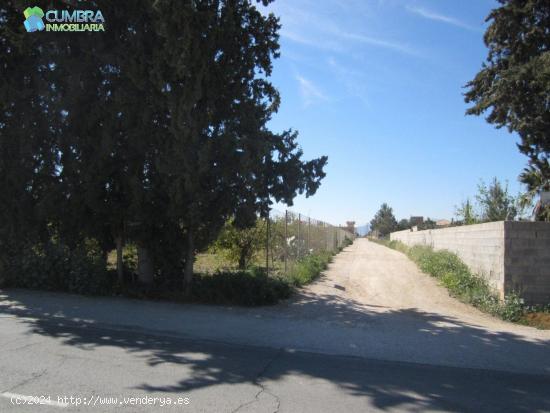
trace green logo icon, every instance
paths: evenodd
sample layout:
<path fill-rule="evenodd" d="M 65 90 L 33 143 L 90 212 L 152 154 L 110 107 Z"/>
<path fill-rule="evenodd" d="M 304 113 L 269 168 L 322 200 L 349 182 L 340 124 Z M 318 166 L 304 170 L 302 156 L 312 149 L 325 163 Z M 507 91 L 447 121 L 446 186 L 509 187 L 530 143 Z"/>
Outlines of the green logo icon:
<path fill-rule="evenodd" d="M 45 26 L 42 20 L 44 16 L 43 10 L 39 7 L 30 7 L 24 10 L 24 15 L 26 20 L 24 22 L 25 29 L 29 32 L 41 31 L 44 30 Z"/>

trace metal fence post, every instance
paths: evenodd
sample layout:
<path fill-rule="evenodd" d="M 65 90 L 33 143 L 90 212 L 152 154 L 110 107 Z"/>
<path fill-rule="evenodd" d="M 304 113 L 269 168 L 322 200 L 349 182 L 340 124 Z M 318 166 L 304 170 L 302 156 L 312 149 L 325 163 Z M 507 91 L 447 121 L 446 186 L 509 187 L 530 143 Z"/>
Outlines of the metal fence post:
<path fill-rule="evenodd" d="M 284 264 L 284 268 L 285 274 L 287 273 L 287 269 L 288 251 L 288 210 L 285 210 L 285 251 Z"/>
<path fill-rule="evenodd" d="M 312 218 L 308 217 L 308 221 L 307 238 L 307 252 L 308 256 L 310 252 L 310 237 L 311 223 L 311 219 Z"/>
<path fill-rule="evenodd" d="M 297 256 L 298 260 L 300 258 L 301 242 L 301 214 L 298 214 L 298 227 L 297 246 Z"/>
<path fill-rule="evenodd" d="M 324 221 L 323 223 L 324 234 L 325 242 L 325 251 L 327 251 L 329 250 L 329 246 L 328 231 L 327 225 Z"/>
<path fill-rule="evenodd" d="M 268 211 L 266 221 L 266 273 L 268 277 L 269 275 L 269 229 L 270 219 L 269 212 L 269 208 Z"/>

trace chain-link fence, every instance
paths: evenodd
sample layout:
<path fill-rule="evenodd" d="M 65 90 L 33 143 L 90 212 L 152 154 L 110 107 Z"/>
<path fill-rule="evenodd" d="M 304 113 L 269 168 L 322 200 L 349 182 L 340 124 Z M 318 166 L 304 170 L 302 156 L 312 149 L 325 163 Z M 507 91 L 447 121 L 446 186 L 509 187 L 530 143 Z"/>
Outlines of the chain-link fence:
<path fill-rule="evenodd" d="M 299 259 L 311 254 L 318 254 L 327 252 L 334 253 L 346 245 L 346 242 L 353 241 L 355 234 L 342 227 L 337 227 L 301 214 L 292 212 L 287 210 L 283 212 L 271 209 L 269 217 L 266 221 L 266 243 L 265 248 L 266 266 L 268 273 L 287 273 Z"/>

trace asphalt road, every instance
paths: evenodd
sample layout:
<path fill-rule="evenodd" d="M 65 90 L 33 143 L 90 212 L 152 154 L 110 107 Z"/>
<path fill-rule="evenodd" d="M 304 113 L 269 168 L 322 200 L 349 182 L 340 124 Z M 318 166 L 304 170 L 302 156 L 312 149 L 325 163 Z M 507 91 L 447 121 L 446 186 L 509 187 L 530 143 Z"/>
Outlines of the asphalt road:
<path fill-rule="evenodd" d="M 36 323 L 4 316 L 0 321 L 1 365 L 0 386 L 0 412 L 115 411 L 121 409 L 134 412 L 165 411 L 216 412 L 277 412 L 453 411 L 518 412 L 550 411 L 549 377 L 472 369 L 445 367 L 299 352 L 253 346 L 235 345 L 96 327 L 85 327 L 55 322 L 40 323 L 40 333 L 32 331 Z M 11 403 L 19 396 L 43 397 L 50 405 L 24 405 Z M 185 403 L 177 406 L 166 406 L 167 398 Z"/>
<path fill-rule="evenodd" d="M 419 273 L 400 253 L 360 240 L 338 256 L 324 278 L 288 302 L 278 306 L 255 309 L 182 305 L 110 298 L 93 298 L 16 290 L 0 291 L 0 411 L 28 412 L 91 411 L 108 412 L 121 409 L 126 411 L 261 412 L 470 411 L 521 412 L 550 411 L 550 332 L 499 322 L 450 299 L 430 278 Z M 41 405 L 26 405 L 41 396 Z"/>

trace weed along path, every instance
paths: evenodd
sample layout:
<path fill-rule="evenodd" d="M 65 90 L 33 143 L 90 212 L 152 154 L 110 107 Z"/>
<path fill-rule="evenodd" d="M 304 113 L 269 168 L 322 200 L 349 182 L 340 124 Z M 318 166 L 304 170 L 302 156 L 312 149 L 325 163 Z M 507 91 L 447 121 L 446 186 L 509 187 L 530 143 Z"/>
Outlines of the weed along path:
<path fill-rule="evenodd" d="M 388 361 L 544 375 L 550 381 L 550 331 L 500 321 L 454 299 L 434 279 L 424 274 L 403 254 L 360 238 L 336 256 L 323 276 L 290 299 L 275 306 L 252 308 L 194 305 L 112 298 L 97 298 L 19 290 L 0 291 L 0 321 L 14 319 L 27 325 L 39 334 L 47 334 L 53 322 L 58 330 L 72 326 L 90 328 L 98 327 L 126 331 L 151 333 L 180 338 L 268 348 L 277 351 L 299 351 Z"/>

